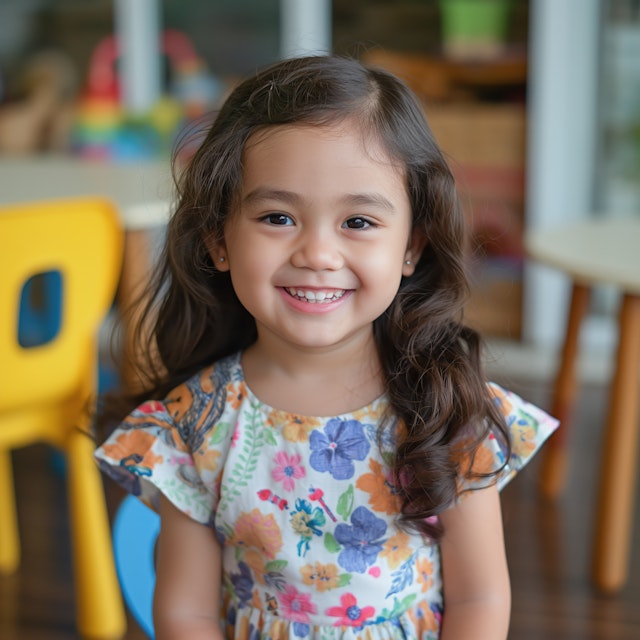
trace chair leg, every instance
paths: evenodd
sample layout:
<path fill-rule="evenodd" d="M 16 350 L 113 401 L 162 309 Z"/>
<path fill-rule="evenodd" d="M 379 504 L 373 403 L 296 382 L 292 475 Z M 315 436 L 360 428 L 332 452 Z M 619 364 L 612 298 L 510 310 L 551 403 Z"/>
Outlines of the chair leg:
<path fill-rule="evenodd" d="M 83 637 L 99 640 L 112 640 L 123 637 L 126 630 L 126 619 L 114 563 L 109 522 L 100 474 L 92 456 L 94 445 L 89 437 L 79 431 L 72 434 L 67 445 L 69 474 L 68 485 L 77 608 L 77 624 L 79 632 Z"/>
<path fill-rule="evenodd" d="M 20 543 L 15 499 L 12 464 L 10 451 L 3 448 L 0 452 L 0 573 L 9 574 L 16 571 L 20 562 Z"/>
<path fill-rule="evenodd" d="M 637 460 L 639 403 L 638 399 L 640 378 L 640 296 L 627 294 L 623 298 L 619 322 L 619 340 L 615 372 L 610 394 L 608 415 L 604 437 L 598 504 L 596 515 L 594 552 L 593 559 L 593 578 L 597 587 L 606 592 L 615 592 L 625 584 L 628 573 L 628 564 L 633 518 L 634 495 L 637 476 Z"/>
<path fill-rule="evenodd" d="M 578 352 L 581 323 L 587 311 L 590 297 L 590 288 L 574 282 L 572 289 L 571 302 L 559 369 L 556 377 L 550 413 L 560 421 L 560 427 L 551 438 L 544 449 L 540 479 L 542 494 L 554 500 L 563 490 L 566 478 L 567 458 L 567 439 L 576 390 L 576 379 L 575 364 Z"/>

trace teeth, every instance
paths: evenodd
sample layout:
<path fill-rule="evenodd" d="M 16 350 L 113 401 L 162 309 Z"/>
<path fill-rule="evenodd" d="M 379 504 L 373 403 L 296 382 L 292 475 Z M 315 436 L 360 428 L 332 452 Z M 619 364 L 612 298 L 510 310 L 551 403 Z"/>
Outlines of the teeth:
<path fill-rule="evenodd" d="M 334 301 L 342 297 L 345 292 L 344 290 L 322 291 L 312 291 L 290 288 L 286 288 L 287 292 L 291 295 L 300 299 L 304 299 L 308 302 L 315 303 L 329 302 Z"/>

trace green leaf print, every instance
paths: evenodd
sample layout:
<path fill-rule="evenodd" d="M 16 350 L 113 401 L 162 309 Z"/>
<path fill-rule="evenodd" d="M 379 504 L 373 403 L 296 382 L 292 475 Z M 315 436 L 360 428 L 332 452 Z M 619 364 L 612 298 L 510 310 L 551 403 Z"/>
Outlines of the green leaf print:
<path fill-rule="evenodd" d="M 228 523 L 223 523 L 217 526 L 218 531 L 224 536 L 225 540 L 232 538 L 234 531 L 233 527 Z"/>
<path fill-rule="evenodd" d="M 212 445 L 217 445 L 224 441 L 227 437 L 227 435 L 231 427 L 230 423 L 225 422 L 221 422 L 216 425 L 215 429 L 211 433 L 209 439 L 209 443 Z"/>
<path fill-rule="evenodd" d="M 172 502 L 184 511 L 190 511 L 194 517 L 209 517 L 211 508 L 210 501 L 210 495 L 205 492 L 196 492 L 193 487 L 186 484 L 175 476 L 165 480 L 160 488 L 167 497 Z"/>
<path fill-rule="evenodd" d="M 518 423 L 520 424 L 524 422 L 530 427 L 534 429 L 534 433 L 537 435 L 539 428 L 539 423 L 532 415 L 521 408 L 518 408 L 517 413 L 519 417 Z"/>
<path fill-rule="evenodd" d="M 287 567 L 289 561 L 283 560 L 275 560 L 269 562 L 265 564 L 265 568 L 266 572 L 270 573 L 272 572 L 276 573 L 281 572 Z"/>
<path fill-rule="evenodd" d="M 219 509 L 223 509 L 241 493 L 241 488 L 246 487 L 251 479 L 257 466 L 261 451 L 265 443 L 265 429 L 259 407 L 252 405 L 250 410 L 244 412 L 245 421 L 242 426 L 242 433 L 238 444 L 243 448 L 238 457 L 238 462 L 234 465 L 229 474 L 229 481 L 221 485 L 221 496 Z"/>
<path fill-rule="evenodd" d="M 338 579 L 338 587 L 343 587 L 349 585 L 351 581 L 352 575 L 353 574 L 346 573 L 344 574 L 339 574 Z"/>
<path fill-rule="evenodd" d="M 265 432 L 265 439 L 266 443 L 272 446 L 277 446 L 278 444 L 277 440 L 274 433 L 272 429 L 267 429 Z"/>
<path fill-rule="evenodd" d="M 385 618 L 396 618 L 409 609 L 413 602 L 417 598 L 416 594 L 408 595 L 400 601 L 395 597 L 394 600 L 393 608 L 390 610 L 386 608 L 382 610 L 381 616 Z"/>
<path fill-rule="evenodd" d="M 342 547 L 336 540 L 331 533 L 327 532 L 324 536 L 324 545 L 327 550 L 331 553 L 336 553 L 340 551 Z"/>
<path fill-rule="evenodd" d="M 349 487 L 340 497 L 337 504 L 337 512 L 346 522 L 349 518 L 353 509 L 354 501 L 354 490 L 353 485 L 349 485 Z"/>

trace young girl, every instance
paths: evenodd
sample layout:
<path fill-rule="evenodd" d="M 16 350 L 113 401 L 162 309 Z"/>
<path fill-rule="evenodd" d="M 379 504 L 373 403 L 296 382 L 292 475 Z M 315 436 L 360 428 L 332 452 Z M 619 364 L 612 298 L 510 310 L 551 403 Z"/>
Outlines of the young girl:
<path fill-rule="evenodd" d="M 180 176 L 177 208 L 169 226 L 165 253 L 143 322 L 151 323 L 147 388 L 138 405 L 97 451 L 102 468 L 161 514 L 154 613 L 158 639 L 189 638 L 495 639 L 507 636 L 510 600 L 498 491 L 522 467 L 555 427 L 555 421 L 538 409 L 482 378 L 478 335 L 461 323 L 466 291 L 463 218 L 457 202 L 454 181 L 426 123 L 420 105 L 404 84 L 389 74 L 339 57 L 310 57 L 279 62 L 240 84 L 229 96 L 198 151 Z"/>

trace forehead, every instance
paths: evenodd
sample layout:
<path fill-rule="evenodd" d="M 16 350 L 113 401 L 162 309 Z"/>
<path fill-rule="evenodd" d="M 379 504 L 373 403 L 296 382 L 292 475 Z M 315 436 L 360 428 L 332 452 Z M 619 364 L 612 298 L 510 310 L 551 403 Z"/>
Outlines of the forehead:
<path fill-rule="evenodd" d="M 289 172 L 294 175 L 315 172 L 318 177 L 325 174 L 334 174 L 345 171 L 351 179 L 365 179 L 368 175 L 395 182 L 400 181 L 404 189 L 405 182 L 405 168 L 387 150 L 378 138 L 365 132 L 353 119 L 343 122 L 327 125 L 298 124 L 271 126 L 254 133 L 248 140 L 243 153 L 243 186 L 259 177 L 264 178 Z"/>

